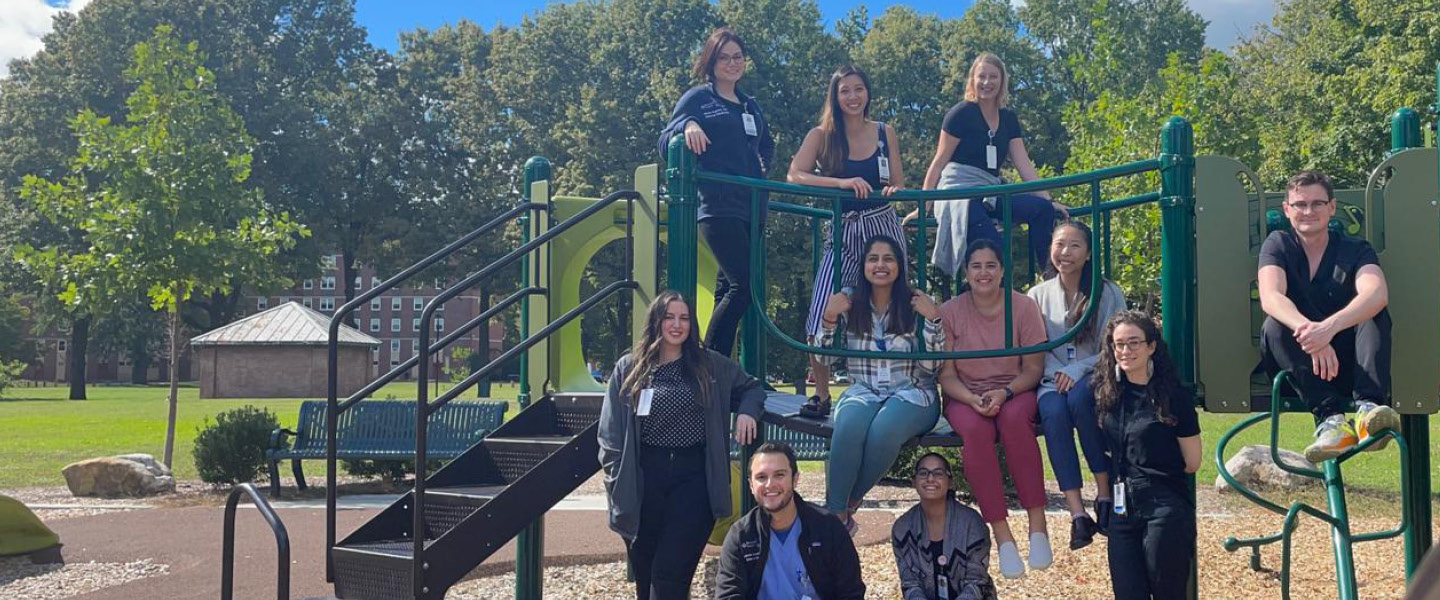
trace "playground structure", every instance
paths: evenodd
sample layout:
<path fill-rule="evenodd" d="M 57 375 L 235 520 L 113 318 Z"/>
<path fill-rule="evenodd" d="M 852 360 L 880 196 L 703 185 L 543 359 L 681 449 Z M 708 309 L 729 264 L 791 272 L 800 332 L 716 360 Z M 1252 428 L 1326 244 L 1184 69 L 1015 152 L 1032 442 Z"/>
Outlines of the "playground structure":
<path fill-rule="evenodd" d="M 628 303 L 632 333 L 643 323 L 643 309 L 661 287 L 659 257 L 664 244 L 666 286 L 696 300 L 699 320 L 707 320 L 712 300 L 701 292 L 714 278 L 715 264 L 697 238 L 695 183 L 713 181 L 747 186 L 757 206 L 763 193 L 829 201 L 830 209 L 772 200 L 771 213 L 811 219 L 816 239 L 823 218 L 839 224 L 839 200 L 849 192 L 704 172 L 696 168 L 695 158 L 678 139 L 670 148 L 664 197 L 655 164 L 636 169 L 634 188 L 597 199 L 553 195 L 548 161 L 537 157 L 525 165 L 524 202 L 338 309 L 331 326 L 328 438 L 326 574 L 342 599 L 442 598 L 447 589 L 512 538 L 517 539 L 517 599 L 537 600 L 542 596 L 543 514 L 599 469 L 595 433 L 603 389 L 584 366 L 578 319 L 586 310 L 612 298 Z M 1182 379 L 1207 411 L 1234 413 L 1265 411 L 1241 422 L 1218 444 L 1217 461 L 1236 432 L 1269 419 L 1273 453 L 1279 413 L 1304 411 L 1297 399 L 1284 396 L 1283 376 L 1271 382 L 1253 379 L 1261 318 L 1253 292 L 1257 249 L 1274 224 L 1266 216 L 1280 196 L 1265 193 L 1250 168 L 1227 157 L 1195 157 L 1191 127 L 1177 116 L 1162 128 L 1160 156 L 1100 170 L 1029 182 L 960 190 L 902 191 L 890 199 L 917 205 L 923 224 L 929 202 L 1087 186 L 1089 203 L 1070 212 L 1093 221 L 1091 246 L 1108 274 L 1111 213 L 1147 204 L 1158 204 L 1162 221 L 1161 294 L 1163 332 Z M 1433 304 L 1440 281 L 1440 162 L 1434 148 L 1420 148 L 1420 115 L 1404 108 L 1392 118 L 1392 152 L 1363 190 L 1341 192 L 1348 233 L 1363 235 L 1375 245 L 1387 270 L 1394 330 L 1393 398 L 1403 415 L 1401 432 L 1389 432 L 1400 452 L 1403 509 L 1398 527 L 1385 532 L 1351 533 L 1341 467 L 1354 451 L 1303 474 L 1324 480 L 1328 512 L 1299 502 L 1283 508 L 1242 487 L 1242 494 L 1283 517 L 1281 532 L 1264 538 L 1228 541 L 1227 549 L 1252 548 L 1252 567 L 1260 568 L 1260 546 L 1282 541 L 1282 583 L 1287 584 L 1291 533 L 1300 515 L 1313 516 L 1331 527 L 1339 599 L 1356 599 L 1356 581 L 1350 547 L 1353 543 L 1404 535 L 1407 577 L 1431 544 L 1428 416 L 1440 408 L 1440 376 L 1432 366 L 1440 351 L 1440 313 Z M 438 294 L 422 311 L 418 354 L 350 397 L 336 397 L 336 329 L 351 311 L 484 236 L 518 219 L 525 239 L 517 249 Z M 339 537 L 335 518 L 336 430 L 339 415 L 412 367 L 417 371 L 415 488 L 352 533 Z M 520 412 L 480 443 L 433 474 L 426 471 L 426 431 L 429 416 L 515 357 L 521 361 Z M 428 396 L 430 356 L 511 306 L 521 306 L 521 342 L 437 398 Z M 747 372 L 764 377 L 766 340 L 772 337 L 793 350 L 835 356 L 864 356 L 865 352 L 811 346 L 788 337 L 765 313 L 765 240 L 758 219 L 751 234 L 754 306 L 742 325 L 741 361 Z M 431 340 L 431 321 L 442 304 L 516 262 L 522 266 L 521 289 L 438 340 Z M 579 297 L 583 269 L 602 247 L 619 239 L 625 243 L 626 278 L 609 283 L 584 300 Z M 1040 345 L 987 351 L 887 353 L 890 358 L 968 358 L 1015 355 L 1048 350 L 1071 339 L 1078 329 Z M 1105 202 L 1103 181 L 1158 173 L 1159 191 Z M 764 417 L 768 425 L 825 438 L 829 424 L 778 411 L 776 403 Z M 919 288 L 926 289 L 926 227 L 916 229 Z M 1009 202 L 1002 202 L 1001 225 L 1012 231 Z M 959 444 L 954 437 L 918 443 Z M 1003 236 L 1006 261 L 1011 257 L 1009 235 Z M 837 248 L 842 227 L 832 227 Z"/>

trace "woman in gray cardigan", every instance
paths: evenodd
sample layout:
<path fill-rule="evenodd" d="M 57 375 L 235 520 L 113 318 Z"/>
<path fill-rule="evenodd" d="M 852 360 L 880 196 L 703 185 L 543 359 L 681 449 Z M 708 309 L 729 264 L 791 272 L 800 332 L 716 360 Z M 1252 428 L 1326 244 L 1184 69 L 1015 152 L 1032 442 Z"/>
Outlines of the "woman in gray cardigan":
<path fill-rule="evenodd" d="M 988 571 L 990 544 L 989 530 L 977 511 L 958 502 L 951 487 L 952 477 L 949 461 L 942 455 L 933 452 L 921 456 L 914 467 L 914 484 L 921 501 L 897 520 L 892 529 L 892 543 L 897 562 L 904 600 L 993 600 L 997 598 L 995 587 Z"/>
<path fill-rule="evenodd" d="M 639 600 L 686 599 L 703 549 L 716 520 L 731 514 L 727 435 L 732 412 L 738 412 L 734 437 L 743 444 L 753 439 L 765 398 L 762 386 L 726 357 L 702 348 L 691 305 L 678 292 L 664 291 L 649 305 L 644 333 L 632 351 L 618 361 L 608 386 L 598 426 L 599 459 L 604 472 L 609 508 L 609 525 L 626 540 Z"/>

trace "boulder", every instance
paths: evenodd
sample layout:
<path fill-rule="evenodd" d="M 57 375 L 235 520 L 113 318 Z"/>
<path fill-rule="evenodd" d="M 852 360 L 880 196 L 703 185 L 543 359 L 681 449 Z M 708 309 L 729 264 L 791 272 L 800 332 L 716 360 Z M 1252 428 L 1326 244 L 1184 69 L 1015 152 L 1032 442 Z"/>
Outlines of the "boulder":
<path fill-rule="evenodd" d="M 1290 473 L 1282 470 L 1272 461 L 1268 445 L 1248 445 L 1241 449 L 1225 463 L 1226 470 L 1233 477 L 1248 488 L 1264 488 L 1286 490 L 1295 490 L 1318 484 L 1318 480 Z M 1302 468 L 1317 469 L 1316 465 L 1305 459 L 1301 454 L 1280 448 L 1279 457 L 1287 466 Z M 1214 485 L 1218 492 L 1231 492 L 1231 486 L 1218 474 Z"/>
<path fill-rule="evenodd" d="M 169 472 L 147 455 L 138 455 L 149 459 L 149 463 L 120 456 L 85 460 L 67 465 L 62 471 L 70 491 L 74 496 L 95 496 L 108 498 L 125 497 L 142 497 L 175 492 L 175 480 L 169 475 L 158 475 L 155 471 Z"/>
<path fill-rule="evenodd" d="M 149 471 L 154 475 L 158 477 L 167 477 L 173 475 L 170 469 L 156 460 L 152 455 L 140 453 L 132 454 L 117 455 L 114 458 L 141 463 Z"/>

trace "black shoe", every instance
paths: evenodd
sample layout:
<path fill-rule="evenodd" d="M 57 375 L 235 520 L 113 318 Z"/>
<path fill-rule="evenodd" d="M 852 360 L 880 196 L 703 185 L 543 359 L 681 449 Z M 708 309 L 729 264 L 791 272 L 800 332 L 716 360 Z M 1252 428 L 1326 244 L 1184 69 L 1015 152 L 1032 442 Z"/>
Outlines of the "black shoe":
<path fill-rule="evenodd" d="M 1111 518 L 1114 513 L 1114 505 L 1113 500 L 1107 499 L 1096 499 L 1095 506 L 1097 519 L 1095 523 L 1098 533 L 1108 536 L 1108 532 L 1111 522 Z"/>
<path fill-rule="evenodd" d="M 798 414 L 802 417 L 819 418 L 827 418 L 831 412 L 831 400 L 828 398 L 822 399 L 817 396 L 811 396 L 804 405 L 801 406 Z"/>
<path fill-rule="evenodd" d="M 1081 549 L 1091 544 L 1094 540 L 1094 536 L 1098 529 L 1096 522 L 1089 515 L 1082 515 L 1072 519 L 1069 548 L 1073 551 Z"/>

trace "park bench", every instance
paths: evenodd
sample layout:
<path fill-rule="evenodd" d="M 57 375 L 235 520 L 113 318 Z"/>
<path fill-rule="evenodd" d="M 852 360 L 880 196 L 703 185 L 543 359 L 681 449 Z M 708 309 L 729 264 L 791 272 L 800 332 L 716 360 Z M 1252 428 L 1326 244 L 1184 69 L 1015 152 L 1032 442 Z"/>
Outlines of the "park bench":
<path fill-rule="evenodd" d="M 823 461 L 828 459 L 830 438 L 833 433 L 833 423 L 829 417 L 819 418 L 800 416 L 799 411 L 806 398 L 802 396 L 770 391 L 767 396 L 761 422 L 767 442 L 785 442 L 793 448 L 799 461 Z M 905 447 L 958 447 L 962 445 L 961 438 L 953 433 L 938 433 L 930 432 L 906 441 Z M 731 438 L 731 459 L 739 459 L 739 447 Z"/>
<path fill-rule="evenodd" d="M 416 402 L 412 400 L 364 401 L 341 413 L 337 427 L 337 458 L 347 460 L 381 460 L 396 461 L 413 460 L 416 444 Z M 429 459 L 444 460 L 456 458 L 502 424 L 509 403 L 494 401 L 454 401 L 443 406 L 430 417 L 427 432 L 427 455 Z M 279 462 L 291 459 L 297 488 L 303 490 L 307 488 L 301 464 L 302 460 L 326 459 L 326 401 L 307 401 L 302 403 L 296 430 L 282 428 L 274 430 L 266 456 L 269 466 L 271 496 L 278 498 L 280 494 Z M 287 444 L 287 438 L 294 436 L 293 444 Z"/>

